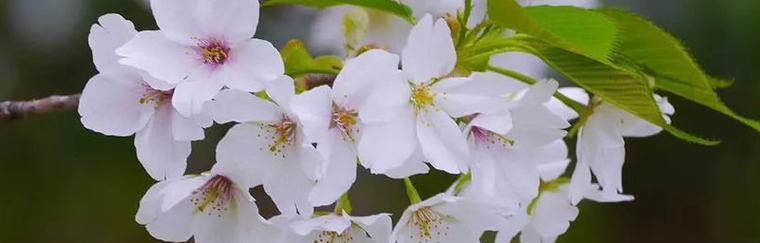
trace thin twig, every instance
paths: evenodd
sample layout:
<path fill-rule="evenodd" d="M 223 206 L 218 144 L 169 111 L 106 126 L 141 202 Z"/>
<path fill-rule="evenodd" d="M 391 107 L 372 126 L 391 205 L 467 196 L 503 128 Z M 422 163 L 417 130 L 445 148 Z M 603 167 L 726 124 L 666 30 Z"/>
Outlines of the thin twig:
<path fill-rule="evenodd" d="M 10 101 L 0 102 L 0 121 L 18 120 L 27 118 L 32 116 L 37 115 L 59 111 L 65 111 L 76 110 L 79 102 L 80 94 L 76 94 L 72 95 L 62 96 L 57 95 L 29 101 Z"/>

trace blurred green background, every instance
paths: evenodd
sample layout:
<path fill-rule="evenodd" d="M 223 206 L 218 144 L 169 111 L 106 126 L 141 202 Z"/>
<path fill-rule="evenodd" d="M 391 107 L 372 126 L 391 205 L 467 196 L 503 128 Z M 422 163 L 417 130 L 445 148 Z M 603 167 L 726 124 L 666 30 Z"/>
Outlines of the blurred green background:
<path fill-rule="evenodd" d="M 706 147 L 689 144 L 666 134 L 647 139 L 628 139 L 624 183 L 626 192 L 636 195 L 635 202 L 620 204 L 582 203 L 580 216 L 560 242 L 760 242 L 760 136 L 752 130 L 705 108 L 671 96 L 671 101 L 677 108 L 675 124 L 688 131 L 723 140 L 720 146 Z M 0 124 L 0 242 L 155 242 L 134 219 L 139 199 L 152 182 L 136 160 L 131 138 L 106 137 L 83 128 L 75 112 L 46 115 L 27 120 Z M 87 80 L 95 73 L 86 39 L 91 25 L 104 13 L 119 13 L 134 21 L 139 29 L 155 29 L 155 24 L 142 2 L 127 0 L 0 0 L 0 100 L 15 100 L 80 92 Z M 642 14 L 683 40 L 708 72 L 719 77 L 736 79 L 735 86 L 720 92 L 725 101 L 739 113 L 754 118 L 760 118 L 760 85 L 756 73 L 760 63 L 760 0 L 616 0 L 607 2 L 607 6 L 617 6 Z M 400 213 L 407 204 L 401 183 L 364 173 L 351 192 L 356 212 L 362 214 L 381 212 Z M 314 12 L 298 8 L 264 9 L 258 36 L 281 46 L 290 38 L 305 38 Z M 204 171 L 213 162 L 215 145 L 228 127 L 222 126 L 207 130 L 207 140 L 195 143 L 190 163 L 190 172 Z M 414 178 L 425 197 L 444 189 L 454 178 L 450 176 L 436 174 Z M 271 216 L 272 210 L 261 193 L 257 192 L 263 211 Z"/>

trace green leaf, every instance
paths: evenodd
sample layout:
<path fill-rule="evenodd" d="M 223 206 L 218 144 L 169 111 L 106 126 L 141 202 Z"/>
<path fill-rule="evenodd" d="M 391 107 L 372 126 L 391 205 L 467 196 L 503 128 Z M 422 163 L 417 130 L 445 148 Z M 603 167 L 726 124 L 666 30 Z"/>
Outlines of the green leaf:
<path fill-rule="evenodd" d="M 285 73 L 294 78 L 307 74 L 315 73 L 337 75 L 343 64 L 341 59 L 336 56 L 321 56 L 313 59 L 302 42 L 298 40 L 291 40 L 280 50 L 285 67 Z"/>
<path fill-rule="evenodd" d="M 604 15 L 593 11 L 575 7 L 565 6 L 540 6 L 523 8 L 513 0 L 489 0 L 488 5 L 488 17 L 494 22 L 506 28 L 510 28 L 520 33 L 529 35 L 566 50 L 589 57 L 602 62 L 606 62 L 612 50 L 616 44 L 617 30 L 615 24 Z"/>
<path fill-rule="evenodd" d="M 705 145 L 714 145 L 719 142 L 701 138 L 680 130 L 670 125 L 664 120 L 658 107 L 652 95 L 652 90 L 646 77 L 637 74 L 611 64 L 601 62 L 567 50 L 553 46 L 544 42 L 531 38 L 520 38 L 522 43 L 520 47 L 523 51 L 536 55 L 555 70 L 561 73 L 579 86 L 600 97 L 606 102 L 663 128 L 675 136 L 688 141 Z"/>
<path fill-rule="evenodd" d="M 653 24 L 635 15 L 621 10 L 609 9 L 597 10 L 616 22 L 620 31 L 619 43 L 615 51 L 617 61 L 631 62 L 642 72 L 655 78 L 655 88 L 667 91 L 725 114 L 751 127 L 760 132 L 760 121 L 745 118 L 735 113 L 723 103 L 714 89 L 720 87 L 730 85 L 730 82 L 723 81 L 709 77 L 697 64 L 678 40 Z"/>
<path fill-rule="evenodd" d="M 263 2 L 264 7 L 283 4 L 295 4 L 308 6 L 318 8 L 325 8 L 340 5 L 351 5 L 375 9 L 393 14 L 413 24 L 416 22 L 411 8 L 395 0 L 268 0 Z"/>

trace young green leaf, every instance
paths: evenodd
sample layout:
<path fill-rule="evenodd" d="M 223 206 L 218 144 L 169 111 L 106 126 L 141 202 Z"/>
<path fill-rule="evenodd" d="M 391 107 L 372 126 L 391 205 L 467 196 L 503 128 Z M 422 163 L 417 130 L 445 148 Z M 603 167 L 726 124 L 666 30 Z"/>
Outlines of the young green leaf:
<path fill-rule="evenodd" d="M 575 7 L 563 6 L 540 6 L 523 8 L 513 0 L 490 0 L 488 4 L 488 17 L 495 23 L 518 32 L 532 36 L 569 51 L 589 57 L 601 62 L 607 62 L 609 55 L 616 44 L 617 30 L 615 24 L 604 15 L 593 11 Z"/>
<path fill-rule="evenodd" d="M 325 8 L 340 5 L 351 5 L 369 8 L 391 13 L 413 24 L 415 21 L 411 8 L 395 0 L 268 0 L 263 2 L 262 6 L 264 7 L 283 4 L 295 4 L 308 6 L 318 8 Z"/>
<path fill-rule="evenodd" d="M 652 90 L 646 77 L 637 74 L 611 64 L 604 63 L 551 45 L 533 38 L 522 38 L 522 50 L 535 55 L 540 58 L 555 70 L 559 72 L 581 87 L 602 98 L 604 101 L 665 129 L 675 136 L 688 141 L 705 145 L 714 145 L 719 142 L 698 137 L 680 130 L 666 123 L 652 95 Z"/>
<path fill-rule="evenodd" d="M 618 46 L 615 50 L 615 57 L 618 61 L 623 60 L 630 62 L 637 66 L 638 70 L 655 78 L 655 88 L 662 89 L 718 111 L 738 120 L 760 132 L 760 121 L 750 119 L 740 116 L 735 113 L 723 103 L 714 89 L 723 86 L 730 85 L 730 82 L 723 81 L 709 77 L 693 59 L 678 40 L 650 22 L 630 13 L 621 10 L 609 9 L 597 10 L 616 22 L 620 31 Z"/>
<path fill-rule="evenodd" d="M 298 40 L 290 40 L 281 50 L 281 54 L 285 67 L 285 73 L 292 77 L 296 78 L 302 75 L 313 73 L 337 75 L 343 64 L 341 59 L 336 56 L 321 56 L 313 59 L 302 42 Z"/>

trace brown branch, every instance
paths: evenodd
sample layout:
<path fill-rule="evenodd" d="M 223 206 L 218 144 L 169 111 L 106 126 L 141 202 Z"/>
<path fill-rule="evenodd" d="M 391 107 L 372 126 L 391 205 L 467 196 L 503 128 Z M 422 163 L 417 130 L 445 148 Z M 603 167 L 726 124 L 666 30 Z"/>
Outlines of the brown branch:
<path fill-rule="evenodd" d="M 80 94 L 73 94 L 75 95 L 61 96 L 56 95 L 40 99 L 29 101 L 10 101 L 0 102 L 0 121 L 18 120 L 27 118 L 36 115 L 60 111 L 76 110 L 79 102 Z"/>

